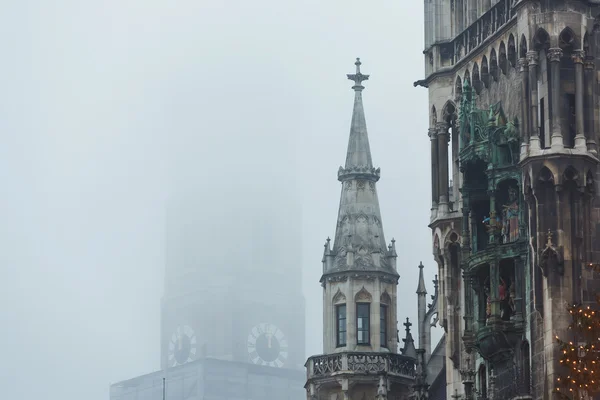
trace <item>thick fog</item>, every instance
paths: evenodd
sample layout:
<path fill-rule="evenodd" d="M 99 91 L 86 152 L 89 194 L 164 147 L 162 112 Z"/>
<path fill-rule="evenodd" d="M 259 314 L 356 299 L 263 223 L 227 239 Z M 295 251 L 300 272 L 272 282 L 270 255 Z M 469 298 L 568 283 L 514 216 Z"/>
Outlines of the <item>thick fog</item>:
<path fill-rule="evenodd" d="M 396 1 L 156 0 L 7 1 L 0 12 L 0 262 L 2 286 L 0 292 L 0 386 L 5 399 L 107 400 L 109 384 L 161 369 L 161 307 L 164 294 L 198 288 L 207 293 L 206 308 L 213 310 L 206 324 L 220 323 L 227 306 L 216 299 L 252 302 L 254 296 L 274 300 L 297 326 L 304 326 L 304 318 L 287 308 L 286 297 L 301 289 L 305 302 L 305 356 L 322 353 L 322 315 L 321 260 L 325 238 L 334 236 L 340 192 L 337 170 L 344 163 L 353 101 L 352 83 L 344 75 L 354 71 L 354 57 L 361 57 L 363 73 L 370 74 L 363 97 L 373 161 L 382 170 L 378 190 L 386 241 L 395 238 L 399 257 L 399 320 L 416 319 L 418 263 L 424 261 L 429 294 L 435 272 L 429 228 L 430 186 L 427 91 L 411 84 L 423 76 L 423 3 Z M 169 287 L 169 271 L 192 269 L 187 288 Z"/>

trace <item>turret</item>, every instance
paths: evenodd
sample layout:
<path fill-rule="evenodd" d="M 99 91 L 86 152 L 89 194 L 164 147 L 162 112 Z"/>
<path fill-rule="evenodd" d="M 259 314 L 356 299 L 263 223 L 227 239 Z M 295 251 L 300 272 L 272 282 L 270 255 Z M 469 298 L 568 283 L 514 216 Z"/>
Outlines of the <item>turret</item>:
<path fill-rule="evenodd" d="M 337 176 L 342 185 L 334 240 L 325 242 L 322 261 L 323 273 L 320 281 L 323 288 L 323 334 L 324 356 L 312 356 L 307 362 L 308 380 L 306 386 L 309 398 L 333 398 L 341 393 L 344 398 L 368 398 L 381 400 L 391 398 L 404 398 L 414 380 L 415 347 L 408 326 L 402 354 L 398 354 L 397 315 L 397 286 L 399 277 L 396 264 L 397 254 L 395 239 L 386 245 L 376 186 L 380 178 L 380 169 L 373 166 L 362 99 L 363 82 L 370 77 L 360 72 L 361 61 L 356 59 L 356 73 L 346 76 L 353 81 L 354 101 L 345 165 L 339 168 Z M 337 373 L 344 371 L 343 378 Z"/>
<path fill-rule="evenodd" d="M 419 348 L 424 349 L 426 358 L 429 357 L 431 348 L 430 343 L 430 329 L 427 329 L 428 321 L 426 321 L 427 307 L 427 300 L 426 298 L 427 292 L 424 280 L 423 269 L 424 267 L 421 261 L 419 265 L 419 280 L 418 287 L 416 292 L 418 296 L 418 322 L 417 326 L 419 338 Z"/>

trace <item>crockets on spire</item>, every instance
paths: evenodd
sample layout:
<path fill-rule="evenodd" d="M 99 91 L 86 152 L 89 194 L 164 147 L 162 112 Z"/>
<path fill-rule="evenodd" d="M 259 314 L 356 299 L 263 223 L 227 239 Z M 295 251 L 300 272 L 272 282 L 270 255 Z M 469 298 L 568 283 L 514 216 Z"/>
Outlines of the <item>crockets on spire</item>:
<path fill-rule="evenodd" d="M 379 178 L 379 169 L 375 170 L 373 166 L 368 138 L 366 123 L 362 100 L 363 81 L 368 80 L 369 76 L 361 73 L 360 69 L 361 63 L 358 57 L 355 63 L 356 67 L 356 74 L 347 74 L 348 79 L 354 81 L 354 87 L 355 95 L 353 111 L 345 167 L 339 169 L 338 178 L 342 182 L 345 178 L 350 179 L 357 175 L 364 175 L 364 178 L 376 182 Z"/>
<path fill-rule="evenodd" d="M 361 83 L 369 77 L 360 72 L 360 60 L 356 59 L 356 73 L 347 75 L 354 83 L 355 99 L 345 168 L 340 167 L 337 179 L 343 183 L 335 238 L 331 250 L 328 241 L 325 246 L 323 262 L 325 274 L 347 271 L 365 270 L 386 272 L 397 277 L 396 266 L 397 255 L 394 240 L 387 247 L 385 242 L 376 187 L 376 183 L 379 179 L 379 169 L 373 168 L 362 101 L 361 93 L 364 88 Z"/>

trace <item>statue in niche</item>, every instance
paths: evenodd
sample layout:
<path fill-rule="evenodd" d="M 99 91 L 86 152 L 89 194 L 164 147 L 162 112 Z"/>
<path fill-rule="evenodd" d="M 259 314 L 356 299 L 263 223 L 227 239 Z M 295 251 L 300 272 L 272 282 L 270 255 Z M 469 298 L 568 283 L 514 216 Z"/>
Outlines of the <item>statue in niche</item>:
<path fill-rule="evenodd" d="M 486 322 L 491 316 L 491 299 L 490 292 L 488 287 L 485 288 L 486 307 Z"/>
<path fill-rule="evenodd" d="M 516 241 L 519 235 L 519 210 L 517 189 L 513 187 L 508 188 L 509 199 L 507 204 L 503 205 L 502 216 L 502 237 L 503 243 L 510 243 Z"/>
<path fill-rule="evenodd" d="M 500 278 L 500 283 L 498 289 L 498 297 L 500 308 L 500 315 L 501 319 L 506 320 L 510 319 L 510 315 L 512 314 L 509 310 L 509 297 L 507 297 L 507 292 L 508 286 L 505 281 L 501 276 Z M 486 321 L 490 318 L 492 314 L 491 299 L 490 286 L 486 285 L 485 289 L 486 305 Z"/>
<path fill-rule="evenodd" d="M 509 289 L 509 293 L 508 304 L 511 316 L 515 314 L 516 313 L 515 294 L 515 285 L 513 284 L 512 283 Z"/>

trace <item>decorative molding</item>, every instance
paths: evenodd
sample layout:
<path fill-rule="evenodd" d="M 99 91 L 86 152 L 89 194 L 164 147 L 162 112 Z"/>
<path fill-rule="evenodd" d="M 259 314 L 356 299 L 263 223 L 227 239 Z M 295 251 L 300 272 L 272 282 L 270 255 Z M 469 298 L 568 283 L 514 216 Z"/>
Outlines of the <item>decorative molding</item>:
<path fill-rule="evenodd" d="M 538 65 L 538 59 L 539 59 L 537 51 L 528 51 L 526 54 L 526 59 L 529 66 L 534 67 Z"/>
<path fill-rule="evenodd" d="M 579 64 L 583 64 L 585 59 L 585 51 L 583 50 L 576 50 L 572 52 L 571 57 L 574 63 Z"/>
<path fill-rule="evenodd" d="M 332 302 L 334 304 L 341 303 L 345 303 L 346 301 L 346 297 L 342 291 L 338 288 L 337 292 L 336 293 L 333 297 Z"/>
<path fill-rule="evenodd" d="M 372 297 L 370 293 L 366 290 L 364 286 L 363 286 L 359 292 L 355 295 L 355 301 L 358 302 L 372 302 Z"/>
<path fill-rule="evenodd" d="M 521 73 L 528 72 L 528 61 L 526 57 L 525 57 L 518 59 L 518 66 L 519 70 Z"/>
<path fill-rule="evenodd" d="M 540 257 L 540 266 L 544 275 L 544 276 L 548 277 L 550 271 L 553 270 L 562 276 L 564 273 L 563 257 L 562 252 L 562 247 L 555 247 L 552 240 L 553 238 L 552 230 L 548 230 L 546 247 L 542 251 Z"/>
<path fill-rule="evenodd" d="M 587 70 L 593 70 L 595 67 L 595 62 L 593 57 L 587 56 L 584 62 L 584 68 Z"/>
<path fill-rule="evenodd" d="M 555 63 L 560 62 L 563 53 L 562 49 L 558 48 L 551 48 L 547 50 L 547 55 L 548 59 L 551 63 Z"/>

